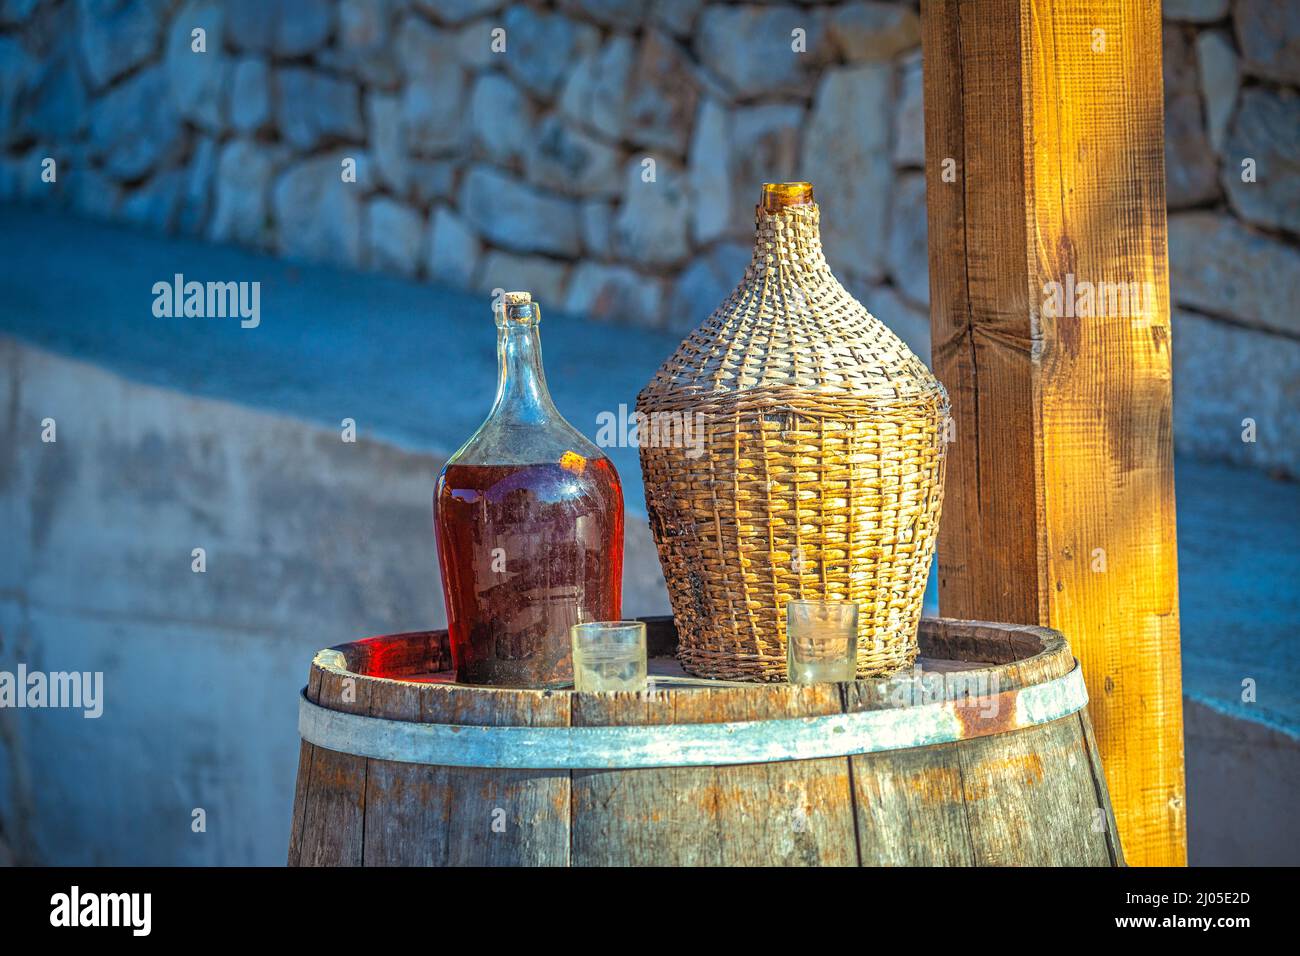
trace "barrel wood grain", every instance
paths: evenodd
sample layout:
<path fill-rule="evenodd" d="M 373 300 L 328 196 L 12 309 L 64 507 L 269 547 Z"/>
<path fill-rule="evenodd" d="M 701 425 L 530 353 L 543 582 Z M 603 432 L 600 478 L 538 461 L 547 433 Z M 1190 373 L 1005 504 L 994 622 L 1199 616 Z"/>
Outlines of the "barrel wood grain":
<path fill-rule="evenodd" d="M 450 830 L 448 865 L 518 865 L 563 866 L 569 863 L 570 773 L 562 770 L 496 770 L 480 768 L 457 768 L 452 774 Z M 426 703 L 431 699 L 436 703 L 425 711 L 435 722 L 485 726 L 569 726 L 569 694 L 540 691 L 517 692 L 509 695 L 485 695 L 469 688 L 439 701 L 438 694 L 426 694 Z"/>
<path fill-rule="evenodd" d="M 743 765 L 609 770 L 522 770 L 445 767 L 372 759 L 302 744 L 289 852 L 291 865 L 993 865 L 1013 863 L 1121 864 L 1118 842 L 1086 710 L 1046 724 L 940 745 L 851 756 Z M 321 652 L 312 667 L 306 696 L 332 709 L 394 720 L 455 725 L 576 727 L 710 723 L 840 714 L 897 706 L 898 695 L 913 692 L 915 676 L 803 687 L 780 684 L 659 685 L 648 692 L 603 694 L 470 687 L 428 680 L 431 670 L 448 667 L 445 632 L 424 632 L 360 642 Z M 968 662 L 960 676 L 1000 690 L 1016 690 L 1066 675 L 1075 664 L 1063 639 L 1044 628 L 925 619 L 919 632 L 923 655 Z M 648 619 L 648 644 L 660 652 L 673 650 L 676 635 L 670 619 Z"/>
<path fill-rule="evenodd" d="M 452 780 L 447 768 L 381 760 L 369 759 L 366 773 L 366 814 L 363 864 L 377 866 L 444 866 L 448 863 L 449 818 L 453 800 Z M 381 694 L 372 694 L 371 716 L 422 722 L 422 699 L 419 684 L 394 682 Z"/>
<path fill-rule="evenodd" d="M 301 845 L 303 832 L 305 825 L 307 796 L 310 791 L 311 775 L 316 750 L 315 746 L 304 740 L 300 744 L 299 762 L 295 785 L 295 799 L 290 831 L 290 840 L 288 854 L 288 863 L 292 866 L 301 865 Z M 313 665 L 309 673 L 308 683 L 304 691 L 313 702 L 319 701 L 319 688 L 323 671 Z"/>
<path fill-rule="evenodd" d="M 368 759 L 315 747 L 311 761 L 308 797 L 305 801 L 299 847 L 299 863 L 305 866 L 335 865 L 358 866 L 363 863 L 363 828 Z M 316 703 L 341 712 L 368 714 L 372 683 L 359 678 L 352 679 L 325 670 L 321 675 Z"/>
<path fill-rule="evenodd" d="M 1090 765 L 1092 769 L 1091 776 L 1094 784 L 1096 804 L 1104 809 L 1104 820 L 1100 822 L 1103 827 L 1107 851 L 1110 858 L 1116 861 L 1116 865 L 1124 865 L 1125 860 L 1122 848 L 1119 829 L 1113 807 L 1113 803 L 1109 796 L 1106 783 L 1106 777 L 1089 715 L 1081 712 L 1078 718 Z"/>
<path fill-rule="evenodd" d="M 573 772 L 573 843 L 575 864 L 629 865 L 649 859 L 677 865 L 795 865 L 800 864 L 851 865 L 857 863 L 847 765 L 843 759 L 829 758 L 781 764 Z M 679 723 L 705 723 L 841 713 L 838 686 L 795 687 L 788 685 L 746 686 L 724 696 L 706 692 L 656 692 L 644 694 L 574 695 L 573 726 L 661 725 Z"/>
<path fill-rule="evenodd" d="M 864 864 L 884 866 L 971 866 L 976 862 L 973 840 L 962 799 L 962 779 L 956 743 L 933 747 L 849 757 L 854 786 L 854 808 L 856 813 L 860 859 Z"/>
<path fill-rule="evenodd" d="M 965 810 L 970 832 L 980 837 L 973 843 L 976 866 L 1051 865 L 1065 859 L 1078 866 L 1107 866 L 1116 863 L 1108 856 L 1103 832 L 1095 826 L 1104 810 L 1097 806 L 1089 763 L 1079 747 L 1079 728 L 1070 718 L 1013 733 L 972 739 L 958 748 L 962 782 L 960 801 Z"/>

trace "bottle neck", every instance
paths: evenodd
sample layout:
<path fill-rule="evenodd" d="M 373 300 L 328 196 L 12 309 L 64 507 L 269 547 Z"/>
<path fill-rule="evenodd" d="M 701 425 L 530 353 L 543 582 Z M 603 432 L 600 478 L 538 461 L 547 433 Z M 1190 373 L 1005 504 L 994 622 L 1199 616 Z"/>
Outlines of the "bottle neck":
<path fill-rule="evenodd" d="M 756 210 L 756 230 L 751 269 L 759 276 L 771 271 L 815 272 L 829 269 L 823 252 L 820 231 L 820 209 L 813 201 L 773 208 L 761 203 Z"/>
<path fill-rule="evenodd" d="M 538 326 L 512 323 L 498 329 L 498 388 L 491 416 L 505 421 L 533 425 L 544 424 L 559 416 L 548 392 L 543 369 Z"/>

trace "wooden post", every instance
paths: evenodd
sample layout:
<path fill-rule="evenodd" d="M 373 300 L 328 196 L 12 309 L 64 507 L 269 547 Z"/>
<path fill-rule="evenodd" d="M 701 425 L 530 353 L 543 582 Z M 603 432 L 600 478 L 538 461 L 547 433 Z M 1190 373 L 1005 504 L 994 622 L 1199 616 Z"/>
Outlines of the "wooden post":
<path fill-rule="evenodd" d="M 934 366 L 953 400 L 955 424 L 938 557 L 941 608 L 944 616 L 1043 624 L 1064 632 L 1084 668 L 1098 740 L 1126 858 L 1135 865 L 1185 865 L 1186 842 L 1172 438 L 1171 375 L 1163 140 L 1160 3 L 1152 0 L 930 0 L 922 3 L 928 217 Z"/>

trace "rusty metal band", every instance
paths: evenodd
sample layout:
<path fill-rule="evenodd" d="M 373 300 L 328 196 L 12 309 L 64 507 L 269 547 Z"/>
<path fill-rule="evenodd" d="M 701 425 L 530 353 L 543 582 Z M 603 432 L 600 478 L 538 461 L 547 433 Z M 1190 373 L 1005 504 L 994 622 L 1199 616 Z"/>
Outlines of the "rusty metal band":
<path fill-rule="evenodd" d="M 994 695 L 859 712 L 781 719 L 715 723 L 587 727 L 479 726 L 418 723 L 357 715 L 323 708 L 300 696 L 299 731 L 305 741 L 330 750 L 376 759 L 443 766 L 520 769 L 619 769 L 750 764 L 835 757 L 929 746 L 1026 728 L 1067 717 L 1085 707 L 1089 699 L 1078 663 L 1062 678 Z"/>

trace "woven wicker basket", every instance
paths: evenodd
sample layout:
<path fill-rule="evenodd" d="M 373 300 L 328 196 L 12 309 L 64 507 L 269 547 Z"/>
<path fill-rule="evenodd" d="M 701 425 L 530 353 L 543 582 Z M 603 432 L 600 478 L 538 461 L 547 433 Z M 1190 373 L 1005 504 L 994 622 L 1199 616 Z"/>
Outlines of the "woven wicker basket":
<path fill-rule="evenodd" d="M 904 344 L 846 291 L 831 273 L 821 250 L 818 209 L 808 184 L 767 185 L 757 210 L 754 255 L 742 282 L 703 324 L 686 338 L 639 395 L 641 458 L 648 510 L 680 635 L 679 660 L 695 675 L 742 680 L 785 681 L 785 605 L 791 598 L 829 598 L 859 602 L 858 676 L 889 675 L 915 662 L 916 634 L 941 509 L 948 400 L 942 385 Z"/>

